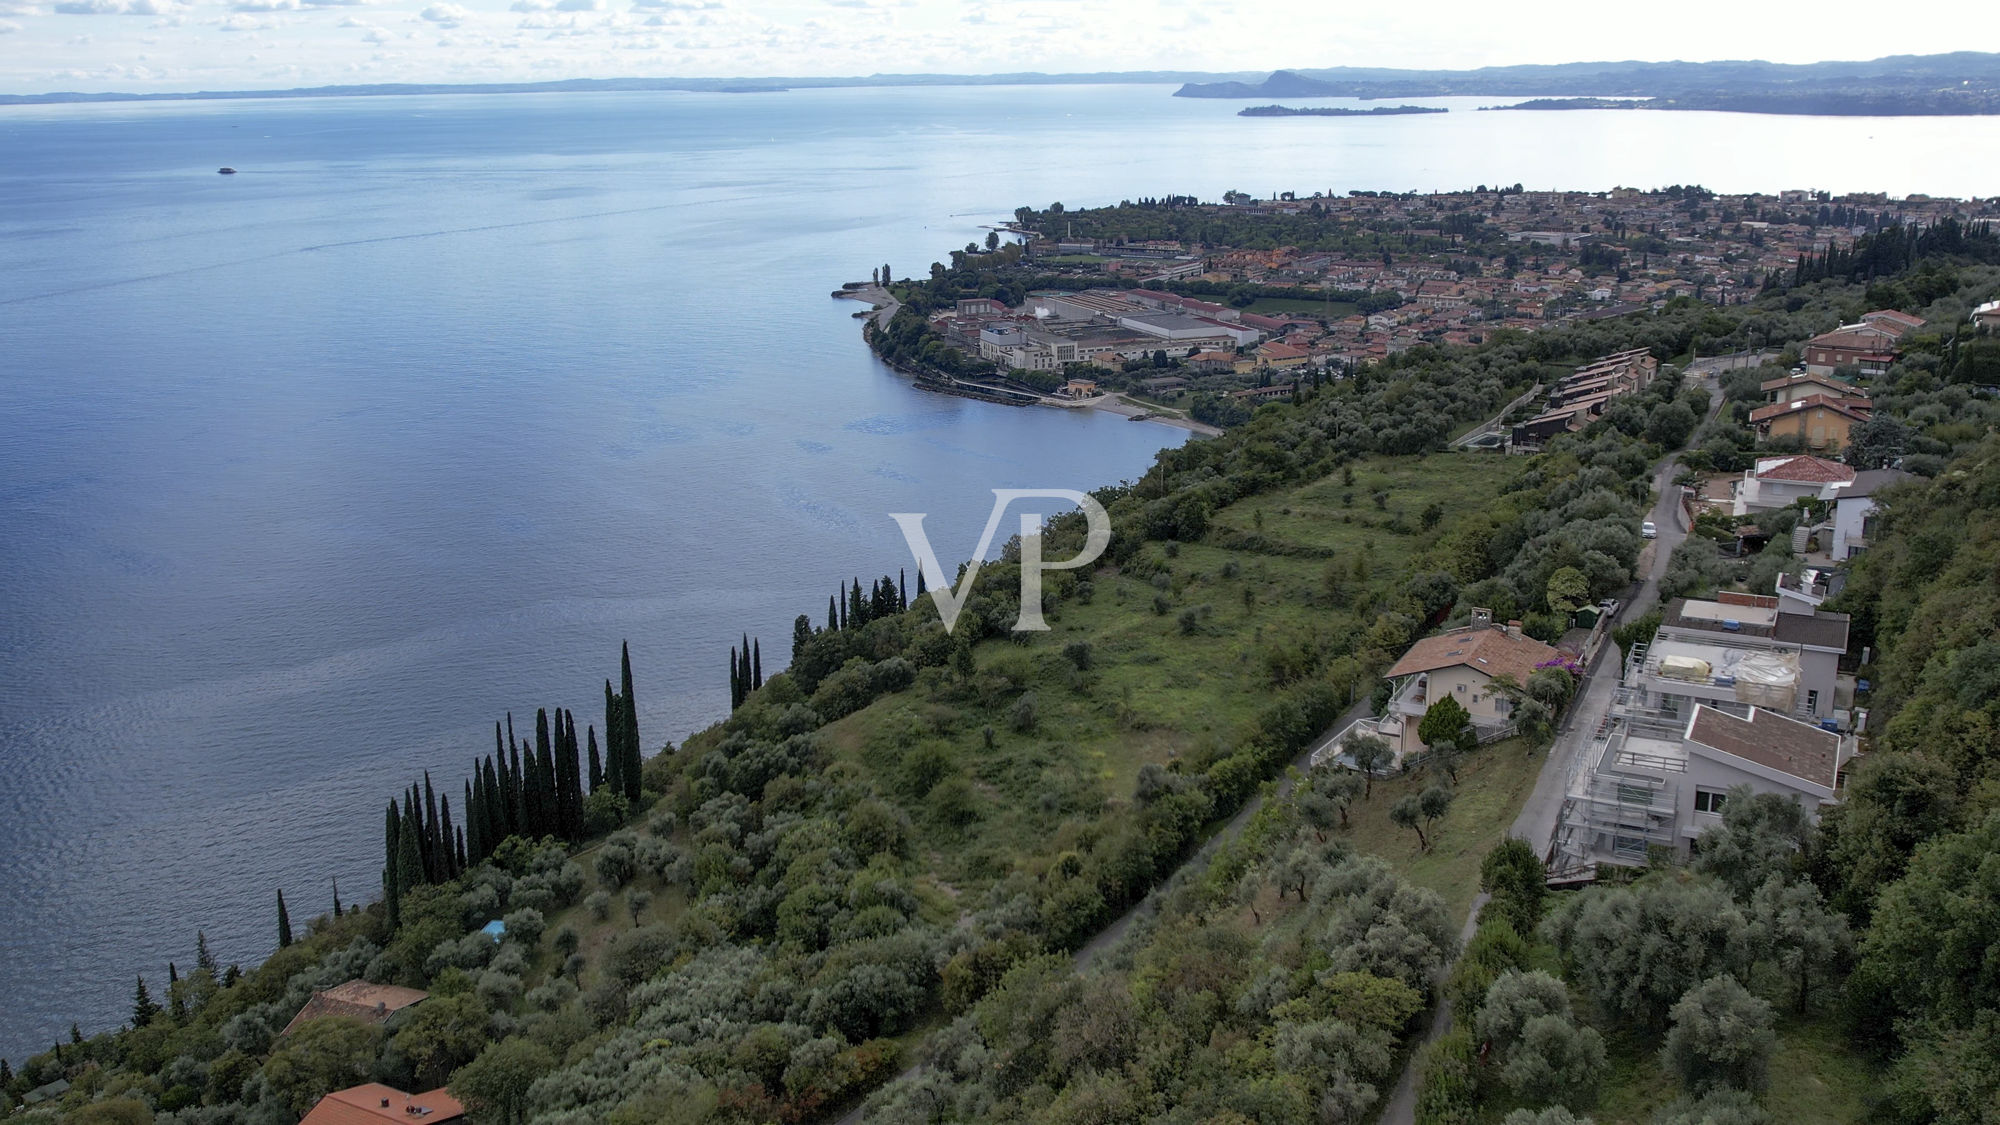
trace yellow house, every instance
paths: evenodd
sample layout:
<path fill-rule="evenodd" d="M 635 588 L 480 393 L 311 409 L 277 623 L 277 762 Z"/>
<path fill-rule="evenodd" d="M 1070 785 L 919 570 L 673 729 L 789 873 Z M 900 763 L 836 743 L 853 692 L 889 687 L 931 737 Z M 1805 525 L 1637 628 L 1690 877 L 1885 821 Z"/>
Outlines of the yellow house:
<path fill-rule="evenodd" d="M 1417 730 L 1429 706 L 1448 695 L 1464 707 L 1482 737 L 1503 733 L 1512 724 L 1513 700 L 1495 685 L 1503 677 L 1516 687 L 1523 685 L 1538 666 L 1560 655 L 1557 649 L 1522 634 L 1518 620 L 1502 626 L 1482 620 L 1471 626 L 1419 640 L 1384 674 L 1396 687 L 1378 729 L 1400 755 L 1425 751 Z"/>
<path fill-rule="evenodd" d="M 1798 436 L 1807 448 L 1817 452 L 1836 453 L 1848 444 L 1852 427 L 1870 418 L 1870 410 L 1866 401 L 1814 394 L 1792 401 L 1774 403 L 1751 412 L 1750 420 L 1760 436 L 1765 439 L 1787 436 Z"/>

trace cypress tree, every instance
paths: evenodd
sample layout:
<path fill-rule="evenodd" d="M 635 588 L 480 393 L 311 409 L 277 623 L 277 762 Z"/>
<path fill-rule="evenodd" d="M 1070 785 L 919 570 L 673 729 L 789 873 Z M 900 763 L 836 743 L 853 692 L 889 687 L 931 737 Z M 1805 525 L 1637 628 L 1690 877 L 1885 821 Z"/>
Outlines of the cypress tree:
<path fill-rule="evenodd" d="M 606 747 L 607 752 L 604 780 L 613 792 L 622 794 L 624 790 L 623 775 L 624 762 L 621 747 L 623 724 L 619 714 L 619 701 L 614 694 L 609 678 L 604 684 L 605 700 Z"/>
<path fill-rule="evenodd" d="M 560 713 L 563 726 L 561 750 L 557 761 L 564 833 L 567 838 L 573 841 L 582 839 L 582 800 L 579 750 L 572 713 L 564 710 Z"/>
<path fill-rule="evenodd" d="M 484 767 L 485 794 L 482 804 L 486 819 L 486 829 L 483 834 L 481 859 L 485 858 L 508 835 L 504 805 L 497 782 L 498 774 L 493 761 L 489 756 Z"/>
<path fill-rule="evenodd" d="M 224 970 L 222 979 L 224 989 L 233 987 L 241 981 L 243 974 L 239 965 L 233 963 Z"/>
<path fill-rule="evenodd" d="M 385 834 L 385 862 L 382 875 L 385 906 L 390 926 L 392 930 L 400 925 L 400 909 L 401 885 L 398 878 L 400 849 L 400 816 L 396 802 L 391 800 L 388 804 Z"/>
<path fill-rule="evenodd" d="M 761 669 L 761 659 L 760 640 L 752 641 L 752 690 L 759 689 L 763 686 L 763 675 Z"/>
<path fill-rule="evenodd" d="M 802 614 L 795 618 L 792 640 L 792 664 L 797 665 L 801 659 L 803 651 L 812 639 L 813 633 L 810 618 L 806 615 Z"/>
<path fill-rule="evenodd" d="M 465 814 L 464 833 L 467 839 L 467 850 L 469 855 L 477 856 L 480 833 L 482 829 L 483 812 L 480 801 L 481 775 L 479 762 L 475 760 L 472 778 L 465 786 Z"/>
<path fill-rule="evenodd" d="M 849 601 L 844 596 L 839 599 L 839 621 L 838 628 L 844 630 L 848 628 L 849 622 Z"/>
<path fill-rule="evenodd" d="M 921 597 L 927 592 L 926 583 L 923 571 L 920 568 L 917 586 L 917 596 Z"/>
<path fill-rule="evenodd" d="M 414 818 L 406 816 L 399 832 L 399 844 L 396 862 L 396 881 L 400 892 L 405 893 L 426 882 L 419 843 L 420 829 Z"/>
<path fill-rule="evenodd" d="M 461 827 L 456 836 L 455 845 L 457 865 L 461 871 L 470 866 L 467 862 L 467 851 L 464 831 Z"/>
<path fill-rule="evenodd" d="M 293 936 L 284 899 L 281 888 L 277 893 L 277 927 L 279 948 L 285 948 L 292 944 Z"/>
<path fill-rule="evenodd" d="M 142 975 L 137 978 L 132 1017 L 132 1025 L 136 1028 L 142 1028 L 149 1025 L 160 1012 L 159 1006 L 153 1002 Z M 56 1052 L 60 1059 L 60 1046 Z"/>
<path fill-rule="evenodd" d="M 448 795 L 439 801 L 440 857 L 441 881 L 455 878 L 458 873 L 454 845 L 456 835 L 450 813 L 449 800 Z"/>
<path fill-rule="evenodd" d="M 71 1044 L 79 1046 L 84 1044 L 84 1039 L 78 1023 L 73 1022 L 70 1031 Z M 0 1085 L 4 1085 L 4 1082 L 0 1082 Z"/>
<path fill-rule="evenodd" d="M 532 827 L 529 823 L 526 792 L 527 784 L 519 745 L 514 743 L 510 735 L 511 766 L 508 780 L 509 819 L 510 831 L 525 838 L 532 836 Z"/>
<path fill-rule="evenodd" d="M 425 815 L 424 837 L 426 865 L 429 880 L 434 883 L 442 882 L 450 877 L 446 869 L 448 865 L 443 854 L 442 843 L 444 839 L 438 814 L 438 805 L 427 769 L 423 776 L 423 792 Z"/>
<path fill-rule="evenodd" d="M 868 622 L 868 604 L 863 598 L 857 577 L 852 578 L 849 594 L 850 605 L 849 618 L 857 628 L 864 625 Z"/>
<path fill-rule="evenodd" d="M 830 595 L 829 599 L 826 629 L 831 631 L 836 630 L 840 627 L 837 611 L 837 600 Z"/>
<path fill-rule="evenodd" d="M 906 568 L 899 568 L 898 583 L 898 612 L 907 611 L 909 603 Z"/>
<path fill-rule="evenodd" d="M 205 938 L 205 932 L 198 930 L 196 951 L 198 970 L 206 970 L 213 974 L 217 971 L 217 962 L 209 948 Z"/>
<path fill-rule="evenodd" d="M 534 710 L 534 765 L 528 774 L 532 796 L 528 804 L 528 830 L 539 838 L 554 833 L 556 787 L 550 782 L 550 748 L 548 744 L 548 708 L 537 706 Z"/>
<path fill-rule="evenodd" d="M 170 1022 L 179 1025 L 185 1022 L 187 1014 L 185 995 L 178 987 L 179 979 L 176 963 L 169 961 L 169 972 L 168 1009 Z M 73 1023 L 72 1032 L 72 1042 L 81 1043 L 80 1029 Z"/>
<path fill-rule="evenodd" d="M 9 1063 L 6 1059 L 0 1057 L 0 1090 L 4 1090 L 11 1086 L 14 1076 Z"/>
<path fill-rule="evenodd" d="M 586 733 L 588 756 L 588 778 L 589 792 L 594 793 L 605 784 L 605 777 L 595 732 L 594 725 L 587 724 Z"/>
<path fill-rule="evenodd" d="M 636 806 L 641 796 L 643 757 L 629 652 L 629 642 L 621 648 L 621 717 L 624 723 L 622 742 L 625 758 L 623 778 L 627 800 Z"/>
<path fill-rule="evenodd" d="M 732 646 L 729 656 L 729 689 L 730 707 L 733 711 L 741 706 L 743 697 L 742 678 L 736 649 Z"/>
<path fill-rule="evenodd" d="M 332 913 L 334 918 L 337 919 L 342 916 L 343 910 L 338 889 L 337 875 L 332 880 L 332 890 L 333 906 Z"/>

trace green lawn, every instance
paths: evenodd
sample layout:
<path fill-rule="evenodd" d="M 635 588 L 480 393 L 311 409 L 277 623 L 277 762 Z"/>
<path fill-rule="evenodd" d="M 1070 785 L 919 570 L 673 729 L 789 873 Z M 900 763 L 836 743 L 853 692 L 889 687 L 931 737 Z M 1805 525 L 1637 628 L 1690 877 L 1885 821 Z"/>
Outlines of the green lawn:
<path fill-rule="evenodd" d="M 1351 303 L 1342 301 L 1324 301 L 1300 298 L 1259 297 L 1243 311 L 1264 315 L 1277 315 L 1298 314 L 1317 318 L 1340 319 L 1358 312 L 1358 307 Z"/>
<path fill-rule="evenodd" d="M 1867 1120 L 1868 1095 L 1879 1084 L 1879 1075 L 1871 1063 L 1855 1053 L 1830 1016 L 1805 1018 L 1787 1017 L 1779 1020 L 1779 1047 L 1771 1063 L 1769 1088 L 1760 1095 L 1760 1104 L 1786 1125 L 1852 1125 Z M 1677 1082 L 1658 1065 L 1659 1038 L 1605 1031 L 1610 1067 L 1597 1106 L 1588 1113 L 1599 1125 L 1648 1125 L 1656 1111 L 1681 1095 Z"/>
<path fill-rule="evenodd" d="M 1454 800 L 1448 814 L 1427 831 L 1432 847 L 1420 852 L 1415 832 L 1391 823 L 1387 812 L 1399 797 L 1425 789 L 1434 779 L 1425 771 L 1379 778 L 1374 782 L 1372 798 L 1350 809 L 1351 826 L 1343 836 L 1360 852 L 1382 856 L 1410 881 L 1437 891 L 1444 897 L 1455 919 L 1464 919 L 1478 890 L 1480 864 L 1487 852 L 1504 838 L 1534 786 L 1547 750 L 1520 737 L 1495 743 L 1468 755 L 1459 768 Z"/>

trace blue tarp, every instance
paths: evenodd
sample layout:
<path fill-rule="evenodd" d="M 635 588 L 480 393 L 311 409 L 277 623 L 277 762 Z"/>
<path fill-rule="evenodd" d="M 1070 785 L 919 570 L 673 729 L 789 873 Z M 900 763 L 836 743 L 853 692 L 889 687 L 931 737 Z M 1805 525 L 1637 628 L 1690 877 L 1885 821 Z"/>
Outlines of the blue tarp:
<path fill-rule="evenodd" d="M 486 934 L 497 942 L 504 936 L 506 929 L 504 921 L 495 919 L 482 928 L 481 932 Z"/>

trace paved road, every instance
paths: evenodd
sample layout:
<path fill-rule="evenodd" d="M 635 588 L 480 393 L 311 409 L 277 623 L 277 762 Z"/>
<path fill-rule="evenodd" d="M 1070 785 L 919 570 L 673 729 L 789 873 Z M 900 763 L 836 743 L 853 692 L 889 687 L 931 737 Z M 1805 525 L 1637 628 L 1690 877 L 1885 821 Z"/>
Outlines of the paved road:
<path fill-rule="evenodd" d="M 1609 711 L 1622 673 L 1620 651 L 1615 644 L 1605 643 L 1587 670 L 1578 694 L 1563 719 L 1533 789 L 1509 835 L 1528 842 L 1546 856 L 1553 839 L 1571 767 Z M 1679 473 L 1677 454 L 1670 454 L 1655 467 L 1653 486 L 1658 499 L 1648 519 L 1655 524 L 1659 536 L 1643 549 L 1637 565 L 1643 578 L 1625 600 L 1614 620 L 1618 624 L 1643 615 L 1658 599 L 1658 585 L 1671 554 L 1688 533 L 1673 478 Z M 1413 1054 L 1378 1120 L 1383 1125 L 1415 1125 L 1415 1070 Z M 1435 1003 L 1425 1041 L 1435 1041 L 1450 1030 L 1453 1023 L 1449 1005 L 1440 994 Z M 1475 930 L 1477 915 L 1488 896 L 1477 896 L 1461 933 L 1461 948 Z M 1713 418 L 1721 406 L 1721 387 L 1711 381 L 1709 418 Z"/>

